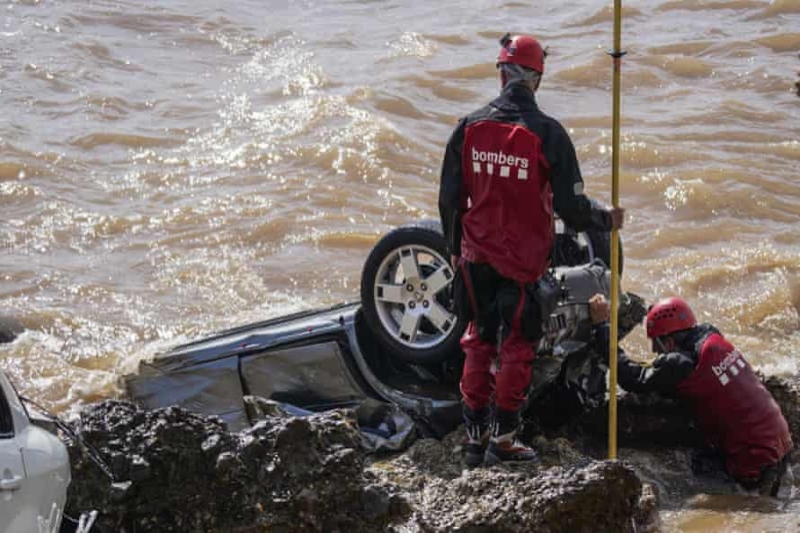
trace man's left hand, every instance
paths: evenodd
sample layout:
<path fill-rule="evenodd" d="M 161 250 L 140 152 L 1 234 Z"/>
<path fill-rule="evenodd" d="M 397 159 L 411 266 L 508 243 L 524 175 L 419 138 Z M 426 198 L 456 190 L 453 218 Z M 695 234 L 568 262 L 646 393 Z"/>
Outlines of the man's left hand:
<path fill-rule="evenodd" d="M 612 207 L 609 211 L 612 223 L 612 229 L 618 230 L 622 228 L 624 224 L 625 209 L 620 207 Z"/>

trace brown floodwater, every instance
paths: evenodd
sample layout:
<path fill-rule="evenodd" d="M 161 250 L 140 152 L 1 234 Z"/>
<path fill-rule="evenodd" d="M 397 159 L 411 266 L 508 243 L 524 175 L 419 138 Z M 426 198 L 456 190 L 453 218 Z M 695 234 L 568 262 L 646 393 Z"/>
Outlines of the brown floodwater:
<path fill-rule="evenodd" d="M 564 122 L 575 142 L 590 196 L 610 200 L 612 44 L 611 3 L 597 0 L 432 2 L 387 0 L 187 1 L 13 0 L 0 9 L 0 311 L 22 320 L 31 330 L 0 352 L 0 364 L 23 391 L 60 413 L 120 392 L 118 379 L 144 359 L 179 342 L 244 322 L 357 298 L 362 262 L 380 235 L 396 225 L 437 215 L 438 172 L 444 144 L 457 119 L 492 98 L 499 88 L 493 63 L 504 31 L 525 31 L 539 36 L 550 52 L 538 100 L 542 109 Z M 800 341 L 800 99 L 794 94 L 800 44 L 800 2 L 793 0 L 657 0 L 624 2 L 620 204 L 627 208 L 624 288 L 650 299 L 676 293 L 689 299 L 701 319 L 714 322 L 766 374 L 795 374 Z M 666 529 L 681 531 L 796 531 L 798 516 L 783 509 L 754 509 L 723 498 L 664 513 Z M 638 330 L 624 345 L 633 354 L 646 355 L 644 335 Z"/>

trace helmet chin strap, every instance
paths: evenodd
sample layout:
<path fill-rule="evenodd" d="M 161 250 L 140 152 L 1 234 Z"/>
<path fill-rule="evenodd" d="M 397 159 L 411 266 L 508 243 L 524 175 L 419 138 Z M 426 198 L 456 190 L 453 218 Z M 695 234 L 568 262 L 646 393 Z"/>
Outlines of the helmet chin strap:
<path fill-rule="evenodd" d="M 666 353 L 668 351 L 664 343 L 661 339 L 661 337 L 656 337 L 652 340 L 654 340 L 654 342 L 662 353 Z"/>

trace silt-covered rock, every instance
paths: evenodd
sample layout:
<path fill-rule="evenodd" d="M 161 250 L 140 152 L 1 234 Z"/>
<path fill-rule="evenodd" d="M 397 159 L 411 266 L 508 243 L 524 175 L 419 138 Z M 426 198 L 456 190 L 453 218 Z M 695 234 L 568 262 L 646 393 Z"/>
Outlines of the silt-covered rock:
<path fill-rule="evenodd" d="M 634 526 L 639 532 L 654 531 L 658 521 L 658 499 L 625 463 L 608 461 L 594 461 L 562 438 L 550 439 L 538 435 L 532 442 L 541 459 L 534 463 L 513 463 L 490 468 L 465 469 L 462 460 L 462 447 L 464 440 L 463 429 L 452 433 L 441 440 L 431 439 L 419 440 L 402 455 L 371 462 L 365 472 L 374 484 L 390 494 L 401 494 L 408 503 L 410 515 L 400 528 L 396 524 L 389 530 L 400 531 L 411 523 L 414 530 L 430 532 L 467 531 L 471 532 L 576 531 L 631 531 Z"/>
<path fill-rule="evenodd" d="M 74 516 L 85 510 L 98 509 L 96 531 L 208 531 L 221 532 L 276 531 L 280 532 L 331 531 L 569 531 L 627 530 L 634 521 L 653 516 L 642 505 L 643 489 L 634 472 L 623 463 L 590 460 L 563 440 L 536 440 L 543 459 L 540 464 L 465 470 L 461 463 L 461 431 L 440 440 L 419 440 L 404 453 L 382 458 L 366 455 L 360 444 L 360 432 L 351 411 L 333 411 L 296 418 L 267 405 L 260 407 L 257 425 L 238 433 L 228 433 L 220 419 L 195 415 L 179 408 L 145 411 L 127 402 L 108 401 L 85 408 L 74 427 L 81 438 L 108 464 L 117 482 L 112 484 L 76 445 L 72 445 L 73 475 L 67 513 Z"/>
<path fill-rule="evenodd" d="M 306 418 L 267 418 L 242 433 L 228 433 L 221 420 L 192 414 L 177 407 L 144 412 L 131 403 L 108 401 L 84 410 L 76 429 L 85 443 L 94 448 L 109 465 L 118 482 L 112 485 L 98 468 L 72 446 L 73 478 L 69 493 L 68 513 L 76 515 L 82 510 L 97 509 L 100 513 L 97 525 L 110 531 L 261 531 L 265 529 L 292 531 L 331 531 L 348 528 L 360 512 L 362 455 L 358 452 L 359 433 L 353 421 L 337 411 Z"/>

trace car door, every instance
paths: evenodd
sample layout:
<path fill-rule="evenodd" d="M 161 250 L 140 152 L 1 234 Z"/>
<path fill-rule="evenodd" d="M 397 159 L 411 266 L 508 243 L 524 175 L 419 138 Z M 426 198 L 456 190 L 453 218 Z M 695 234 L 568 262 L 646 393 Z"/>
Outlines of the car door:
<path fill-rule="evenodd" d="M 42 428 L 32 424 L 25 409 L 4 373 L 0 371 L 0 445 L 0 533 L 28 533 L 57 531 L 64 508 L 67 488 L 70 481 L 69 459 L 66 448 L 57 437 Z"/>
<path fill-rule="evenodd" d="M 0 377 L 0 531 L 7 531 L 11 524 L 19 520 L 24 506 L 21 502 L 21 495 L 25 474 L 22 458 L 22 454 L 16 442 L 13 416 L 7 394 L 4 377 Z"/>

